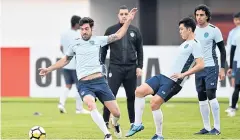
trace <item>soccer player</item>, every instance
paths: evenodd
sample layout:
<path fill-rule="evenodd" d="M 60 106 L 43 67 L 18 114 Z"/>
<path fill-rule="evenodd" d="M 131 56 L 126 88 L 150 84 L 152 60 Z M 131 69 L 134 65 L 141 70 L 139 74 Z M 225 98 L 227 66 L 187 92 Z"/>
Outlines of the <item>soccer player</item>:
<path fill-rule="evenodd" d="M 76 56 L 76 68 L 78 79 L 79 79 L 78 88 L 79 93 L 84 102 L 88 107 L 91 113 L 91 116 L 93 120 L 102 131 L 105 135 L 104 140 L 111 140 L 112 136 L 106 126 L 102 116 L 97 109 L 97 106 L 95 100 L 97 97 L 101 103 L 105 105 L 110 111 L 113 115 L 112 121 L 115 129 L 115 134 L 118 139 L 122 136 L 120 126 L 118 122 L 120 116 L 120 112 L 115 98 L 107 83 L 104 75 L 102 72 L 102 68 L 100 60 L 100 47 L 104 46 L 120 39 L 124 36 L 127 30 L 137 11 L 137 8 L 133 8 L 130 12 L 126 22 L 124 24 L 117 32 L 108 36 L 92 36 L 92 30 L 94 25 L 94 21 L 88 17 L 83 18 L 80 22 L 81 38 L 75 40 L 69 48 L 68 51 L 64 57 L 51 66 L 47 68 L 40 68 L 40 75 L 44 76 L 54 70 L 61 68 L 70 62 L 74 55 Z"/>
<path fill-rule="evenodd" d="M 232 29 L 229 33 L 227 41 L 227 46 L 230 48 L 232 44 L 233 38 L 234 37 L 236 32 L 235 31 L 240 29 L 240 12 L 233 15 L 233 21 L 236 26 L 236 27 Z M 235 87 L 235 77 L 237 62 L 236 63 L 237 57 L 240 57 L 238 53 L 238 55 L 235 53 L 233 57 L 234 57 L 233 60 L 232 68 L 229 68 L 233 70 L 228 72 L 231 72 L 229 73 L 227 73 L 229 74 L 227 75 L 231 77 L 232 87 L 236 88 Z M 228 112 L 232 110 L 231 108 L 232 104 L 232 97 L 233 93 L 231 93 L 229 97 L 229 108 L 224 111 L 227 112 Z M 236 110 L 238 107 L 238 103 L 236 106 Z M 230 75 L 229 75 L 230 73 L 232 74 Z"/>
<path fill-rule="evenodd" d="M 154 121 L 156 128 L 156 132 L 152 139 L 153 140 L 163 140 L 162 130 L 163 118 L 163 114 L 160 108 L 162 104 L 170 99 L 180 91 L 187 77 L 188 76 L 197 72 L 204 68 L 204 63 L 202 53 L 202 49 L 200 43 L 196 40 L 194 35 L 194 31 L 196 27 L 195 21 L 191 18 L 183 18 L 179 23 L 179 30 L 181 37 L 185 40 L 178 49 L 178 55 L 174 57 L 174 64 L 169 72 L 165 75 L 160 74 L 149 79 L 139 87 L 138 86 L 135 92 L 135 121 L 132 128 L 130 130 L 126 135 L 126 137 L 129 137 L 140 131 L 144 129 L 142 122 L 142 116 L 145 104 L 145 100 L 144 97 L 152 94 L 153 96 L 150 103 Z"/>
<path fill-rule="evenodd" d="M 223 80 L 225 77 L 225 68 L 226 56 L 226 52 L 221 32 L 219 28 L 209 23 L 211 15 L 209 8 L 205 5 L 200 5 L 195 8 L 194 14 L 197 22 L 197 26 L 195 32 L 196 38 L 200 41 L 203 51 L 204 62 L 205 66 L 203 70 L 195 74 L 195 79 L 196 89 L 198 93 L 199 105 L 202 118 L 204 124 L 204 128 L 194 134 L 211 134 L 216 135 L 220 134 L 220 109 L 218 101 L 216 97 L 216 93 L 218 80 L 218 75 L 220 80 Z M 216 44 L 220 50 L 221 62 L 221 68 L 219 73 L 218 61 L 216 53 Z M 209 100 L 213 116 L 214 122 L 214 127 L 211 131 L 210 120 L 210 110 L 208 100 Z"/>
<path fill-rule="evenodd" d="M 66 100 L 71 89 L 73 84 L 77 84 L 78 81 L 77 78 L 75 62 L 75 56 L 67 65 L 63 67 L 63 73 L 66 85 L 66 87 L 64 91 L 60 96 L 58 107 L 60 111 L 60 113 L 66 113 L 65 104 Z M 71 19 L 71 29 L 70 29 L 61 36 L 61 44 L 60 48 L 64 55 L 65 53 L 66 55 L 69 46 L 75 39 L 80 37 L 80 33 L 78 31 L 80 27 L 79 23 L 81 18 L 81 17 L 74 15 Z M 76 113 L 79 114 L 88 114 L 91 113 L 83 108 L 83 104 L 79 94 L 77 92 L 76 94 Z"/>
<path fill-rule="evenodd" d="M 118 41 L 103 47 L 102 50 L 102 62 L 105 62 L 107 51 L 110 47 L 110 62 L 108 70 L 108 82 L 111 89 L 115 97 L 121 84 L 123 84 L 124 88 L 126 92 L 128 113 L 130 124 L 132 124 L 135 118 L 134 107 L 135 94 L 134 94 L 137 84 L 137 77 L 140 77 L 142 75 L 143 59 L 143 54 L 142 37 L 140 32 L 138 28 L 132 25 L 130 25 L 126 34 L 122 39 Z M 109 35 L 117 31 L 123 25 L 126 20 L 127 15 L 128 17 L 129 11 L 126 6 L 121 6 L 118 13 L 119 23 L 116 24 L 110 27 L 106 30 L 105 35 Z M 103 116 L 107 126 L 109 125 L 109 121 L 110 113 L 108 109 L 105 106 L 104 109 Z"/>
<path fill-rule="evenodd" d="M 231 44 L 230 61 L 230 69 L 228 71 L 228 75 L 230 75 L 232 74 L 233 60 L 235 56 L 236 60 L 235 58 L 237 64 L 235 72 L 235 88 L 232 97 L 232 103 L 231 108 L 228 112 L 228 116 L 232 117 L 235 116 L 236 109 L 236 105 L 238 101 L 240 89 L 240 55 L 240 27 L 239 25 L 235 31 L 234 30 L 233 39 Z M 233 17 L 238 18 L 236 22 L 239 23 L 240 23 L 240 12 Z"/>

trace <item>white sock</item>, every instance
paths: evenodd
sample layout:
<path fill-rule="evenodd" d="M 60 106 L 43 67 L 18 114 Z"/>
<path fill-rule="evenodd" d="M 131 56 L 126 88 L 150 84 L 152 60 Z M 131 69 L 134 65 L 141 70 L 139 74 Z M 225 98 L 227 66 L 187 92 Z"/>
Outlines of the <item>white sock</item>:
<path fill-rule="evenodd" d="M 214 122 L 214 128 L 215 128 L 220 131 L 220 107 L 217 99 L 216 98 L 209 101 L 210 103 L 211 108 L 213 116 Z"/>
<path fill-rule="evenodd" d="M 80 111 L 83 110 L 83 103 L 81 98 L 79 94 L 78 93 L 77 91 L 76 96 L 76 110 Z"/>
<path fill-rule="evenodd" d="M 119 117 L 112 116 L 114 117 L 112 117 L 112 122 L 114 126 L 117 126 L 118 125 L 117 121 L 118 123 Z"/>
<path fill-rule="evenodd" d="M 59 103 L 64 106 L 65 106 L 65 103 L 67 98 L 70 91 L 70 89 L 66 88 L 65 87 L 64 91 L 60 96 L 60 98 Z"/>
<path fill-rule="evenodd" d="M 205 101 L 199 101 L 200 110 L 204 126 L 205 129 L 209 131 L 211 130 L 210 121 L 210 110 L 209 105 L 207 100 Z"/>
<path fill-rule="evenodd" d="M 153 116 L 156 129 L 156 133 L 158 136 L 162 136 L 162 128 L 163 118 L 163 114 L 161 110 L 161 109 L 153 111 L 152 112 Z"/>
<path fill-rule="evenodd" d="M 102 131 L 104 134 L 104 135 L 109 134 L 110 134 L 110 133 L 107 128 L 105 124 L 104 120 L 102 116 L 98 111 L 99 110 L 95 109 L 91 111 L 91 116 L 93 120 L 98 126 Z"/>
<path fill-rule="evenodd" d="M 145 98 L 143 97 L 144 98 L 135 97 L 135 120 L 134 125 L 138 126 L 141 125 L 142 121 L 142 117 L 145 105 Z"/>

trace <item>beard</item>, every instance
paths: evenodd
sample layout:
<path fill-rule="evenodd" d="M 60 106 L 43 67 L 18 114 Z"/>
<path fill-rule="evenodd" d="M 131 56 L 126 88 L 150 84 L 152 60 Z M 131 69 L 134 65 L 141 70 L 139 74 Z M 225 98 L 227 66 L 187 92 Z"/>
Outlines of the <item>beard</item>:
<path fill-rule="evenodd" d="M 86 35 L 82 35 L 82 39 L 86 41 L 88 41 L 89 40 L 91 36 Z"/>

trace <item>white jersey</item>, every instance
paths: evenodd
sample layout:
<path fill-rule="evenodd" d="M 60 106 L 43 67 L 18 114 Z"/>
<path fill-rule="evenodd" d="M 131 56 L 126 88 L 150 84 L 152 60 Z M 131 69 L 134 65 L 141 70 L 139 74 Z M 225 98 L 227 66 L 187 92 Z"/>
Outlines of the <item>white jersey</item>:
<path fill-rule="evenodd" d="M 202 28 L 201 28 L 197 26 L 195 30 L 195 35 L 197 40 L 199 40 L 203 49 L 203 55 L 205 67 L 209 67 L 218 65 L 218 59 L 216 53 L 216 43 L 223 41 L 222 33 L 221 32 L 218 27 L 215 26 L 211 24 L 208 24 L 206 27 Z"/>
<path fill-rule="evenodd" d="M 75 30 L 70 29 L 67 31 L 63 34 L 62 33 L 61 40 L 61 45 L 63 48 L 63 52 L 65 56 L 68 50 L 68 46 L 69 48 L 70 44 L 72 44 L 74 40 L 80 37 L 80 32 Z M 75 66 L 76 61 L 75 60 L 75 56 L 64 68 L 65 69 L 70 69 L 75 70 L 76 68 L 76 64 Z"/>
<path fill-rule="evenodd" d="M 236 31 L 240 29 L 240 25 L 239 27 L 236 27 L 232 29 L 229 33 L 227 40 L 227 47 L 231 48 L 232 43 L 234 35 L 235 35 Z M 238 60 L 237 59 L 235 54 L 234 57 L 234 61 Z"/>
<path fill-rule="evenodd" d="M 235 61 L 237 61 L 237 68 L 240 68 L 240 28 L 238 28 L 235 32 L 233 37 L 232 44 L 232 45 L 236 46 L 236 49 L 234 54 L 235 58 Z"/>
<path fill-rule="evenodd" d="M 186 79 L 186 78 L 182 80 L 172 79 L 171 76 L 176 73 L 183 73 L 187 71 L 193 67 L 195 63 L 195 59 L 198 58 L 203 58 L 202 49 L 200 42 L 194 39 L 195 40 L 189 40 L 182 43 L 178 49 L 178 56 L 174 57 L 177 59 L 174 62 L 173 66 L 172 66 L 171 70 L 166 76 L 170 78 L 176 82 L 180 85 L 182 86 L 184 83 Z"/>
<path fill-rule="evenodd" d="M 89 75 L 100 72 L 103 73 L 103 68 L 100 61 L 100 47 L 107 45 L 108 37 L 109 36 L 93 36 L 87 41 L 86 41 L 80 38 L 75 40 L 71 46 L 70 44 L 70 46 L 66 54 L 66 55 L 71 56 L 76 56 L 76 67 L 77 75 L 79 80 Z"/>

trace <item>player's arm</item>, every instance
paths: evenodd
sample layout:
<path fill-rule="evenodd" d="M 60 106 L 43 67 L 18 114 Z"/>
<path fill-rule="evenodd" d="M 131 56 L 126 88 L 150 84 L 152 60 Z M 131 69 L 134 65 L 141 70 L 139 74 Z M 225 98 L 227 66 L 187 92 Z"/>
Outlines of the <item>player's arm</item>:
<path fill-rule="evenodd" d="M 74 54 L 72 47 L 69 47 L 69 48 L 65 56 L 59 60 L 54 64 L 50 66 L 47 68 L 39 68 L 40 72 L 39 73 L 40 76 L 44 76 L 51 72 L 55 70 L 63 67 L 68 64 L 71 60 L 73 58 Z"/>
<path fill-rule="evenodd" d="M 219 47 L 220 54 L 221 68 L 225 68 L 226 58 L 226 50 L 224 44 L 224 43 L 225 42 L 221 41 L 217 43 L 218 49 Z"/>
<path fill-rule="evenodd" d="M 195 59 L 195 66 L 187 71 L 183 73 L 183 77 L 188 76 L 197 72 L 203 69 L 204 67 L 204 63 L 202 51 L 201 44 L 199 43 L 195 43 L 193 47 L 193 51 L 192 53 Z"/>
<path fill-rule="evenodd" d="M 215 33 L 214 40 L 216 42 L 220 52 L 220 61 L 222 62 L 220 62 L 222 70 L 224 70 L 226 61 L 226 51 L 223 39 L 222 34 L 219 28 L 215 27 L 214 32 Z"/>
<path fill-rule="evenodd" d="M 234 58 L 237 45 L 236 41 L 237 43 L 237 39 L 240 39 L 238 38 L 234 38 L 232 42 L 231 43 L 230 57 L 230 67 L 228 71 L 227 72 L 227 73 L 229 76 L 232 75 L 232 71 L 233 63 L 234 59 L 233 61 Z"/>
<path fill-rule="evenodd" d="M 187 71 L 183 73 L 177 74 L 175 74 L 171 76 L 172 78 L 181 79 L 187 76 L 191 76 L 190 75 L 195 73 L 203 69 L 204 69 L 204 62 L 203 58 L 202 51 L 200 43 L 196 43 L 193 47 L 193 51 L 192 53 L 195 59 L 195 66 Z"/>
<path fill-rule="evenodd" d="M 203 69 L 204 67 L 204 61 L 202 57 L 197 58 L 195 59 L 195 63 L 196 63 L 194 67 L 183 73 L 183 77 L 191 75 Z"/>
<path fill-rule="evenodd" d="M 107 51 L 109 47 L 109 44 L 106 45 L 101 48 L 101 61 L 104 65 L 106 59 Z M 109 34 L 109 32 L 110 28 L 108 28 L 105 32 L 104 36 L 110 35 Z"/>
<path fill-rule="evenodd" d="M 127 20 L 119 30 L 115 33 L 108 36 L 108 38 L 107 43 L 109 44 L 113 42 L 121 39 L 126 33 L 129 26 L 135 15 L 137 11 L 137 8 L 133 8 L 130 12 L 128 17 Z"/>
<path fill-rule="evenodd" d="M 63 57 L 54 64 L 50 66 L 46 69 L 50 70 L 48 71 L 51 72 L 55 70 L 63 67 L 69 63 L 73 57 L 74 56 L 67 56 L 67 55 Z"/>
<path fill-rule="evenodd" d="M 230 69 L 232 69 L 233 65 L 233 61 L 235 53 L 236 47 L 237 46 L 233 45 L 231 46 L 230 57 Z"/>
<path fill-rule="evenodd" d="M 143 65 L 143 45 L 142 36 L 139 30 L 137 32 L 138 34 L 136 46 L 137 56 L 138 65 L 136 66 L 141 69 L 142 69 Z"/>
<path fill-rule="evenodd" d="M 40 72 L 39 73 L 40 76 L 44 76 L 53 71 L 63 67 L 69 63 L 73 56 L 65 56 L 62 58 L 54 64 L 50 66 L 47 68 L 39 68 Z"/>

